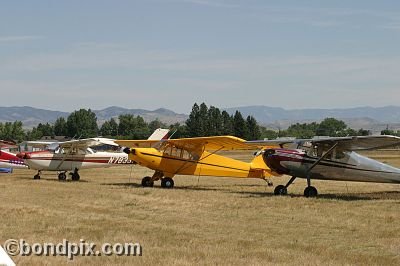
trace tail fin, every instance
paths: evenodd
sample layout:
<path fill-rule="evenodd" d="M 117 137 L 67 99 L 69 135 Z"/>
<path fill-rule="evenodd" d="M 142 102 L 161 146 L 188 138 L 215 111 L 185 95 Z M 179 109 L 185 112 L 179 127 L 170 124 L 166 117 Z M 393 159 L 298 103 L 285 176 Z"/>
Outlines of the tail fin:
<path fill-rule="evenodd" d="M 157 129 L 156 129 L 148 139 L 149 140 L 157 140 L 168 139 L 168 137 L 169 129 L 165 129 L 159 128 Z"/>
<path fill-rule="evenodd" d="M 269 168 L 264 161 L 263 157 L 263 153 L 259 152 L 255 154 L 255 158 L 251 161 L 251 168 L 256 169 L 269 169 Z"/>

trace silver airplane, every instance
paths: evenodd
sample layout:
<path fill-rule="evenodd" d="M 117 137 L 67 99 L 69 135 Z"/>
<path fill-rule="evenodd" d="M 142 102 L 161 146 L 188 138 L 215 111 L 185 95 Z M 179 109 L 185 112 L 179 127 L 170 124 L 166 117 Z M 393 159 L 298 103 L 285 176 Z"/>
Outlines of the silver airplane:
<path fill-rule="evenodd" d="M 280 140 L 248 141 L 247 144 L 260 145 L 264 145 L 269 148 L 262 150 L 264 162 L 274 171 L 278 174 L 284 174 L 292 176 L 286 185 L 277 185 L 274 191 L 274 195 L 287 195 L 287 189 L 293 182 L 297 178 L 303 178 L 307 179 L 307 186 L 304 191 L 304 197 L 314 197 L 318 195 L 317 189 L 310 184 L 312 179 L 365 182 L 388 183 L 400 183 L 400 169 L 391 166 L 364 156 L 357 153 L 357 151 L 381 149 L 400 146 L 400 137 L 385 135 L 381 136 L 334 137 L 326 137 L 310 139 Z"/>

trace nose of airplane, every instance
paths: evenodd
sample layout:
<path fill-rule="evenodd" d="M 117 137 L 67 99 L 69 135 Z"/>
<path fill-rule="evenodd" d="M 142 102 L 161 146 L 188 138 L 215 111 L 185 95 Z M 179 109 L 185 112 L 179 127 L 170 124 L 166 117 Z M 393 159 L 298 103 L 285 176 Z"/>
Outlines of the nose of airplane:
<path fill-rule="evenodd" d="M 124 148 L 123 151 L 124 153 L 129 154 L 135 155 L 135 149 L 133 149 L 126 147 L 128 148 Z"/>
<path fill-rule="evenodd" d="M 281 165 L 281 161 L 290 160 L 290 156 L 288 157 L 287 157 L 283 154 L 277 154 L 277 151 L 274 149 L 268 149 L 264 151 L 263 157 L 264 161 L 268 167 L 279 174 L 288 174 L 290 170 Z"/>

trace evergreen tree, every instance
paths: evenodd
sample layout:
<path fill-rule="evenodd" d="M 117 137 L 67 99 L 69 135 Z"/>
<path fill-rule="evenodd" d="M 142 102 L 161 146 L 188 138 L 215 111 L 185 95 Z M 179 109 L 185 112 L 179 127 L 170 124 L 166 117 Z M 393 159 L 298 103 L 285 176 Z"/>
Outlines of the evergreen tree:
<path fill-rule="evenodd" d="M 246 120 L 247 134 L 245 139 L 250 140 L 256 140 L 260 139 L 261 135 L 260 129 L 256 120 L 253 116 L 248 116 Z"/>
<path fill-rule="evenodd" d="M 247 137 L 248 133 L 248 130 L 246 125 L 246 121 L 244 119 L 242 115 L 239 111 L 236 111 L 233 118 L 233 126 L 234 134 L 236 137 L 243 138 L 243 139 Z"/>
<path fill-rule="evenodd" d="M 200 127 L 198 130 L 198 137 L 201 136 L 210 136 L 209 127 L 210 123 L 209 125 L 208 109 L 207 105 L 203 102 L 200 106 L 199 111 L 199 119 Z"/>
<path fill-rule="evenodd" d="M 194 137 L 201 136 L 201 131 L 200 112 L 200 107 L 195 103 L 192 108 L 192 110 L 190 114 L 189 113 L 189 118 L 185 121 L 188 138 L 189 137 Z"/>
<path fill-rule="evenodd" d="M 221 127 L 222 126 L 221 134 L 224 135 L 232 135 L 234 134 L 233 123 L 233 117 L 231 116 L 224 110 L 221 114 L 222 123 Z"/>
<path fill-rule="evenodd" d="M 219 109 L 213 106 L 209 106 L 211 107 L 208 110 L 208 117 L 207 122 L 208 120 L 208 125 L 205 129 L 209 136 L 217 136 L 222 135 L 223 128 L 222 127 L 223 124 L 222 117 L 221 113 Z"/>

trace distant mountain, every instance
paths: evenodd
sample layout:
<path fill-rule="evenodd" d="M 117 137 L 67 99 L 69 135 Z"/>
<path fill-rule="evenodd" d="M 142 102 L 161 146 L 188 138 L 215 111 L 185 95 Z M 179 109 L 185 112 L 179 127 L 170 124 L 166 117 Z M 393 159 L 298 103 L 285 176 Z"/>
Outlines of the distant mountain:
<path fill-rule="evenodd" d="M 377 108 L 369 107 L 364 107 L 341 109 L 301 109 L 287 110 L 282 108 L 263 106 L 244 106 L 246 107 L 229 108 L 225 109 L 228 113 L 232 114 L 238 109 L 244 117 L 251 115 L 255 117 L 259 123 L 273 129 L 285 129 L 293 123 L 318 122 L 327 117 L 333 117 L 345 121 L 348 126 L 355 129 L 364 128 L 372 131 L 376 133 L 384 129 L 389 125 L 390 129 L 400 130 L 400 107 L 394 106 L 381 107 Z M 65 112 L 47 110 L 24 106 L 22 107 L 0 107 L 0 122 L 4 122 L 8 121 L 13 122 L 17 120 L 24 122 L 24 127 L 29 128 L 36 126 L 40 123 L 52 123 L 59 117 L 68 117 L 69 113 Z M 180 123 L 184 122 L 189 116 L 185 114 L 179 114 L 164 108 L 160 108 L 153 111 L 141 109 L 130 109 L 113 106 L 100 110 L 93 110 L 97 116 L 99 125 L 113 117 L 116 118 L 122 114 L 140 115 L 148 122 L 157 119 L 167 124 Z"/>
<path fill-rule="evenodd" d="M 6 122 L 23 121 L 24 127 L 29 128 L 36 126 L 40 123 L 53 122 L 59 117 L 66 117 L 70 114 L 66 112 L 44 110 L 46 109 L 41 109 L 25 106 L 21 107 L 0 107 L 0 122 Z"/>
<path fill-rule="evenodd" d="M 146 110 L 142 109 L 129 109 L 113 106 L 100 110 L 93 110 L 97 117 L 100 124 L 107 120 L 111 118 L 116 118 L 122 114 L 131 114 L 135 116 L 139 115 L 145 119 L 145 121 L 149 122 L 157 119 L 167 124 L 171 124 L 178 123 L 182 122 L 186 120 L 188 116 L 184 114 L 178 114 L 170 110 L 164 108 L 160 108 L 153 111 Z"/>
<path fill-rule="evenodd" d="M 232 114 L 237 110 L 241 112 L 243 116 L 253 115 L 259 123 L 272 128 L 279 128 L 284 129 L 294 123 L 298 122 L 303 123 L 307 122 L 320 121 L 328 117 L 332 117 L 343 120 L 351 127 L 355 129 L 363 128 L 371 130 L 375 132 L 382 130 L 388 125 L 397 129 L 400 122 L 400 107 L 396 106 L 378 107 L 379 108 L 369 107 L 363 107 L 340 109 L 299 109 L 287 110 L 282 108 L 263 106 L 244 106 L 246 107 L 229 108 L 225 109 L 228 113 Z"/>
<path fill-rule="evenodd" d="M 25 128 L 31 128 L 38 125 L 40 123 L 54 123 L 58 117 L 68 117 L 70 113 L 66 112 L 54 111 L 24 106 L 22 107 L 0 107 L 0 122 L 13 122 L 17 120 L 23 122 Z M 187 115 L 183 114 L 178 114 L 170 110 L 162 108 L 152 111 L 141 109 L 128 109 L 114 106 L 99 110 L 93 110 L 98 119 L 98 123 L 101 124 L 105 121 L 113 117 L 116 118 L 122 114 L 131 114 L 136 116 L 140 115 L 148 122 L 157 119 L 164 123 L 171 124 L 184 121 L 187 119 Z"/>

